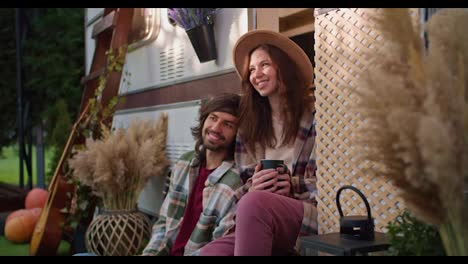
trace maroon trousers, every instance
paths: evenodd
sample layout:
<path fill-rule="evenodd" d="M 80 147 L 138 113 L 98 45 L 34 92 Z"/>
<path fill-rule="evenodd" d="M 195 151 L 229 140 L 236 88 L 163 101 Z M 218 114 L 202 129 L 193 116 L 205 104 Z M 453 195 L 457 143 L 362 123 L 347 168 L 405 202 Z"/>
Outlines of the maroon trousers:
<path fill-rule="evenodd" d="M 203 247 L 200 252 L 200 255 L 213 256 L 247 256 L 252 255 L 256 256 L 287 255 L 294 251 L 294 247 L 301 227 L 304 211 L 303 205 L 301 201 L 280 195 L 262 191 L 254 191 L 246 194 L 242 197 L 237 206 L 235 232 L 211 242 Z"/>

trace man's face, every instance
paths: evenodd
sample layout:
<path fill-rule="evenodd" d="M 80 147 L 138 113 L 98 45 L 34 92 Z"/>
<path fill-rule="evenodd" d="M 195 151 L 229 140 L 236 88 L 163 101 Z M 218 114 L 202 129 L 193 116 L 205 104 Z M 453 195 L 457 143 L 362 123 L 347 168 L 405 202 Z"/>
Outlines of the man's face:
<path fill-rule="evenodd" d="M 228 113 L 222 112 L 211 112 L 208 116 L 204 123 L 202 131 L 203 143 L 206 149 L 216 152 L 217 151 L 223 151 L 229 148 L 235 138 L 237 130 L 237 124 L 238 118 Z"/>

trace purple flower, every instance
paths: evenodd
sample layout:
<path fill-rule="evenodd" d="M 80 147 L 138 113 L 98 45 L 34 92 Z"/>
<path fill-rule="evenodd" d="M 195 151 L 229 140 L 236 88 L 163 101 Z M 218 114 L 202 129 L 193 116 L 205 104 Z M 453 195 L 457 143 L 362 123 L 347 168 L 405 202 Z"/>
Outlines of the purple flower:
<path fill-rule="evenodd" d="M 190 29 L 206 24 L 212 24 L 214 20 L 213 17 L 214 13 L 220 8 L 168 8 L 168 14 L 169 18 L 173 20 L 177 24 L 186 30 L 190 30 Z"/>

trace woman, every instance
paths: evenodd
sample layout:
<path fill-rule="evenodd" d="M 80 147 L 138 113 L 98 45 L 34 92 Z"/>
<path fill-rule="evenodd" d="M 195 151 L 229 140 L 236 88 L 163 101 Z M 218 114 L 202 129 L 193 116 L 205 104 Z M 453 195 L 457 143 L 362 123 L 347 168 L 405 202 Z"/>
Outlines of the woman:
<path fill-rule="evenodd" d="M 309 93 L 313 82 L 313 68 L 309 59 L 302 49 L 288 38 L 278 33 L 266 30 L 256 30 L 247 33 L 240 38 L 234 47 L 233 56 L 236 69 L 242 80 L 242 95 L 240 105 L 239 131 L 237 137 L 235 158 L 246 183 L 239 192 L 240 201 L 237 206 L 235 232 L 211 242 L 201 249 L 200 255 L 284 255 L 293 252 L 298 236 L 315 233 L 317 229 L 317 214 L 315 198 L 315 172 L 316 168 L 314 155 L 315 137 L 313 96 Z M 286 173 L 281 169 L 273 169 L 261 170 L 260 159 L 282 159 L 289 169 Z"/>

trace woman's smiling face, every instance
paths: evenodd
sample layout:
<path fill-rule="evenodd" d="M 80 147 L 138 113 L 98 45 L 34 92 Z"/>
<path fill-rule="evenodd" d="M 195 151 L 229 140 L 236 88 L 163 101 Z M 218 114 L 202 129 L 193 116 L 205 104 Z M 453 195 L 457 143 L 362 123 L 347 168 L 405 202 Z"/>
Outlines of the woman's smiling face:
<path fill-rule="evenodd" d="M 276 94 L 278 91 L 278 87 L 277 70 L 271 59 L 270 55 L 263 48 L 258 48 L 253 51 L 250 57 L 249 70 L 249 80 L 257 92 L 262 96 L 270 96 Z"/>

